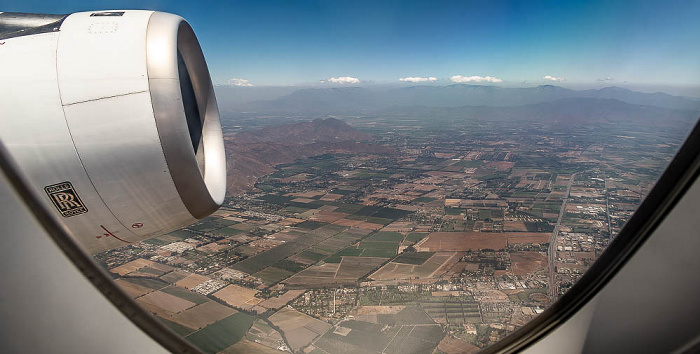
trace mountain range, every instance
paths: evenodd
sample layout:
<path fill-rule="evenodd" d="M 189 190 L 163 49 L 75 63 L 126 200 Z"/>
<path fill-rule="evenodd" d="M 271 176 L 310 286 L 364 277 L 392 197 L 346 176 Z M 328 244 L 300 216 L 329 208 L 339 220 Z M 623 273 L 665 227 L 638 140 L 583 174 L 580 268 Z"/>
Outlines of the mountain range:
<path fill-rule="evenodd" d="M 586 90 L 574 90 L 551 85 L 523 88 L 513 88 L 483 85 L 456 84 L 445 86 L 436 86 L 422 85 L 379 89 L 359 87 L 303 88 L 286 93 L 291 88 L 279 89 L 273 93 L 268 91 L 266 96 L 256 96 L 249 92 L 247 97 L 244 92 L 253 88 L 217 88 L 221 110 L 225 112 L 248 112 L 290 114 L 315 114 L 354 113 L 370 112 L 382 109 L 411 106 L 442 107 L 482 106 L 493 107 L 514 107 L 566 99 L 592 99 L 615 100 L 631 104 L 657 107 L 680 110 L 700 111 L 700 100 L 660 93 L 644 93 L 616 87 Z M 267 99 L 252 100 L 254 97 L 267 97 Z"/>

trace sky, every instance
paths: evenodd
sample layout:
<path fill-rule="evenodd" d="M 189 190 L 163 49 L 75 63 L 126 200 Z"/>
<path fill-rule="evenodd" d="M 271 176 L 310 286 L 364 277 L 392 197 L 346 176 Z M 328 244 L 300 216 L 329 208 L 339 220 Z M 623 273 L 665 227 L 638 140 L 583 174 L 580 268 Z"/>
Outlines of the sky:
<path fill-rule="evenodd" d="M 148 9 L 176 13 L 189 21 L 199 38 L 215 84 L 266 86 L 382 84 L 439 84 L 468 83 L 510 86 L 530 86 L 548 84 L 573 87 L 579 86 L 700 87 L 700 1 L 605 0 L 601 1 L 465 1 L 340 1 L 208 1 L 176 0 L 117 1 L 57 0 L 49 1 L 5 0 L 0 11 L 56 13 L 111 9 Z"/>

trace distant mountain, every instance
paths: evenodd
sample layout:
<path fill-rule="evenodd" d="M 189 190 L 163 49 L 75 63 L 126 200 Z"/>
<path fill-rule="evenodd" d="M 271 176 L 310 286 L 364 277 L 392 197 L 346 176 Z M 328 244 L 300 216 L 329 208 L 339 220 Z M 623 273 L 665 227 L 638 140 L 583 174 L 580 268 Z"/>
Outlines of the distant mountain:
<path fill-rule="evenodd" d="M 225 85 L 216 85 L 214 88 L 217 98 L 218 108 L 223 112 L 240 111 L 242 105 L 252 101 L 267 100 L 273 100 L 299 90 L 299 87 L 252 87 Z"/>
<path fill-rule="evenodd" d="M 700 106 L 700 101 L 678 96 L 673 96 L 662 92 L 650 93 L 642 93 L 618 87 L 607 87 L 603 89 L 579 91 L 578 97 L 582 97 L 608 99 L 614 99 L 633 104 L 662 107 L 667 108 L 683 110 L 699 110 Z"/>
<path fill-rule="evenodd" d="M 255 131 L 240 132 L 236 134 L 225 137 L 225 145 L 227 156 L 227 189 L 230 196 L 254 190 L 254 186 L 258 178 L 273 172 L 278 164 L 290 163 L 298 159 L 330 153 L 380 153 L 385 154 L 394 153 L 394 149 L 367 143 L 371 138 L 368 134 L 362 133 L 340 120 L 329 118 L 315 120 L 311 122 L 294 123 L 268 127 Z"/>
<path fill-rule="evenodd" d="M 262 100 L 241 104 L 238 108 L 242 111 L 295 114 L 310 114 L 357 113 L 368 112 L 395 107 L 415 106 L 440 107 L 485 106 L 492 107 L 513 107 L 559 100 L 579 98 L 612 99 L 632 104 L 684 110 L 700 111 L 700 101 L 678 96 L 674 96 L 663 93 L 641 93 L 617 87 L 611 87 L 595 90 L 572 90 L 552 85 L 524 88 L 505 88 L 496 86 L 457 84 L 446 86 L 430 86 L 426 85 L 378 90 L 357 87 L 345 88 L 307 88 L 270 100 Z"/>
<path fill-rule="evenodd" d="M 359 112 L 373 109 L 384 106 L 383 101 L 379 99 L 376 92 L 365 88 L 357 87 L 348 87 L 346 88 L 309 88 L 301 89 L 292 93 L 273 100 L 265 101 L 255 101 L 241 106 L 242 110 L 264 112 L 287 113 L 316 114 L 334 112 Z"/>
<path fill-rule="evenodd" d="M 479 120 L 502 121 L 532 121 L 558 123 L 573 125 L 596 123 L 600 122 L 631 123 L 653 126 L 675 125 L 680 126 L 689 126 L 698 120 L 698 111 L 690 110 L 681 110 L 632 104 L 618 100 L 612 99 L 582 98 L 565 98 L 552 101 L 513 107 L 464 106 L 460 107 L 433 107 L 417 106 L 393 107 L 379 112 L 386 114 L 398 114 L 405 116 L 439 117 L 444 120 L 457 121 Z"/>
<path fill-rule="evenodd" d="M 235 141 L 242 144 L 265 143 L 274 143 L 288 145 L 296 145 L 320 142 L 359 141 L 366 141 L 371 139 L 370 135 L 360 132 L 346 123 L 340 120 L 332 118 L 326 119 L 317 119 L 313 121 L 288 124 L 266 127 L 262 129 L 254 131 L 247 131 L 241 132 L 235 135 Z"/>

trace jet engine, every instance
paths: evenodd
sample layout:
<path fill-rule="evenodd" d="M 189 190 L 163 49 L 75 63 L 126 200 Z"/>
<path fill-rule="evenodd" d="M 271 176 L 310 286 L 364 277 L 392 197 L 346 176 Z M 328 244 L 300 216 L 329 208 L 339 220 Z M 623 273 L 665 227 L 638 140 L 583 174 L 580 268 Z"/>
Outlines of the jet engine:
<path fill-rule="evenodd" d="M 192 28 L 184 19 L 175 15 L 150 11 L 97 11 L 58 16 L 0 12 L 0 138 L 19 168 L 48 208 L 52 210 L 85 249 L 91 254 L 136 242 L 186 226 L 216 211 L 223 201 L 225 194 L 226 166 L 222 132 L 216 100 L 205 59 Z"/>

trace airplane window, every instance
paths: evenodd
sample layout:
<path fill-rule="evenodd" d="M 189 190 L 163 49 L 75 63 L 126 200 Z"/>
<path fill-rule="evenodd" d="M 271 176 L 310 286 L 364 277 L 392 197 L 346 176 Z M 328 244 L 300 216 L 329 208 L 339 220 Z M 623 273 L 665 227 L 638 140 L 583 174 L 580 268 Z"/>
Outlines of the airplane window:
<path fill-rule="evenodd" d="M 569 290 L 609 245 L 646 196 L 698 120 L 700 111 L 698 3 L 593 3 L 586 4 L 511 2 L 462 3 L 327 2 L 220 4 L 153 4 L 159 10 L 185 16 L 198 36 L 214 83 L 228 161 L 227 194 L 222 207 L 212 215 L 176 231 L 94 254 L 95 259 L 113 275 L 117 285 L 166 326 L 206 353 L 272 352 L 313 353 L 471 353 L 486 348 L 540 314 Z M 46 9 L 22 9 L 27 12 L 68 13 L 76 10 L 52 5 Z M 109 19 L 123 12 L 107 12 L 93 16 Z"/>

